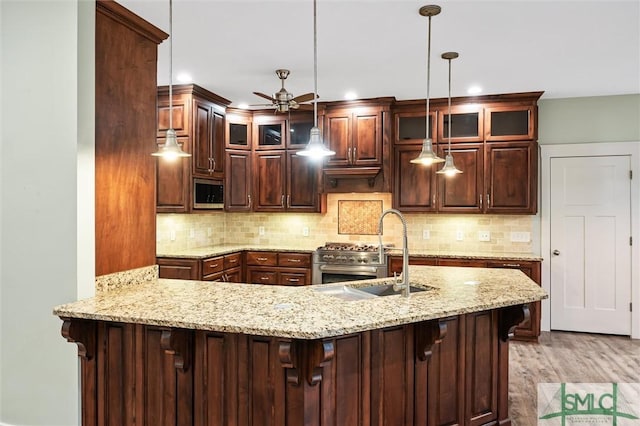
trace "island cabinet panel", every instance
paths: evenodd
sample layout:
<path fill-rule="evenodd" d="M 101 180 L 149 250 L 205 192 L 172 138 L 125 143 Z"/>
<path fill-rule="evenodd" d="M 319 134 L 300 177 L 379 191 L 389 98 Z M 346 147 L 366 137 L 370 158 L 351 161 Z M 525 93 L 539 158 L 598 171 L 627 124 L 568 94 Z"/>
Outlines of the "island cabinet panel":
<path fill-rule="evenodd" d="M 77 344 L 81 363 L 83 425 L 262 426 L 342 426 L 347 425 L 382 426 L 511 424 L 508 415 L 508 332 L 527 314 L 521 305 L 506 308 L 319 339 L 299 339 L 163 327 L 139 324 L 127 324 L 63 318 L 62 336 Z"/>

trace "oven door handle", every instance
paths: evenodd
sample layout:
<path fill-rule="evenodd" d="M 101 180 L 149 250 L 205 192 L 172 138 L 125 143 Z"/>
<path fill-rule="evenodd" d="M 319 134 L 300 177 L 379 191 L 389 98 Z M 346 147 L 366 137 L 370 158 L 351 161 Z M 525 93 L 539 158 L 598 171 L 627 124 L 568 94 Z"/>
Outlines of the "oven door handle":
<path fill-rule="evenodd" d="M 354 265 L 320 265 L 318 270 L 325 272 L 337 272 L 335 273 L 344 272 L 354 274 L 354 275 L 368 273 L 376 274 L 378 272 L 378 268 L 374 266 Z"/>

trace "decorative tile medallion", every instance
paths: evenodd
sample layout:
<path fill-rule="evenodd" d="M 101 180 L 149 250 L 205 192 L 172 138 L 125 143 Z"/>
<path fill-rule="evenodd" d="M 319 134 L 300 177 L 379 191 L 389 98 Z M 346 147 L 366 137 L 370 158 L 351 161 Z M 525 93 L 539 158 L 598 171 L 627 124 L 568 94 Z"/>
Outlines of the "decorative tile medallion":
<path fill-rule="evenodd" d="M 365 235 L 377 235 L 377 224 L 383 208 L 383 202 L 380 200 L 338 200 L 338 234 Z"/>

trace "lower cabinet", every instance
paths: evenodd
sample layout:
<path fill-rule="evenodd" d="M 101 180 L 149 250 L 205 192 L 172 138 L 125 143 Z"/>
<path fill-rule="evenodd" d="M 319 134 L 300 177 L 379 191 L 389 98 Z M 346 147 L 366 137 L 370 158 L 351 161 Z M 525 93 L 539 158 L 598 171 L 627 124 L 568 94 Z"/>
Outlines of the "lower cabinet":
<path fill-rule="evenodd" d="M 159 278 L 212 281 L 239 282 L 243 282 L 242 267 L 242 252 L 230 254 L 212 257 L 204 259 L 189 259 L 169 257 L 158 257 L 156 260 L 159 267 Z"/>
<path fill-rule="evenodd" d="M 246 260 L 247 282 L 256 284 L 295 285 L 311 285 L 311 253 L 282 252 L 250 251 L 246 253 Z"/>
<path fill-rule="evenodd" d="M 476 258 L 472 259 L 458 258 L 418 257 L 410 257 L 409 261 L 410 265 L 444 266 L 465 267 L 475 267 L 519 269 L 539 285 L 541 285 L 541 263 L 538 261 L 505 261 L 486 258 Z M 536 302 L 529 304 L 530 315 L 529 319 L 518 325 L 515 329 L 513 338 L 516 340 L 537 341 L 540 334 L 541 308 L 540 302 Z M 398 274 L 402 272 L 402 256 L 390 256 L 388 262 L 388 275 L 393 276 L 394 272 Z"/>

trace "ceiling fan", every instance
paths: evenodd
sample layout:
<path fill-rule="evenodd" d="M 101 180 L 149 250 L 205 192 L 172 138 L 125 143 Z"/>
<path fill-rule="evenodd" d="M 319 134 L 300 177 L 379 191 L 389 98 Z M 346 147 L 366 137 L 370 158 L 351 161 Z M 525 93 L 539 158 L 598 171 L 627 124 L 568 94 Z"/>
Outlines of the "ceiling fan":
<path fill-rule="evenodd" d="M 277 69 L 275 72 L 278 77 L 281 81 L 282 85 L 281 89 L 272 96 L 270 96 L 260 92 L 252 92 L 256 95 L 271 101 L 271 104 L 267 104 L 251 105 L 254 106 L 270 106 L 275 108 L 275 112 L 285 113 L 290 111 L 290 109 L 310 109 L 313 105 L 303 103 L 311 101 L 314 99 L 314 93 L 309 93 L 294 97 L 293 94 L 287 91 L 284 86 L 285 80 L 291 72 L 286 69 Z"/>

